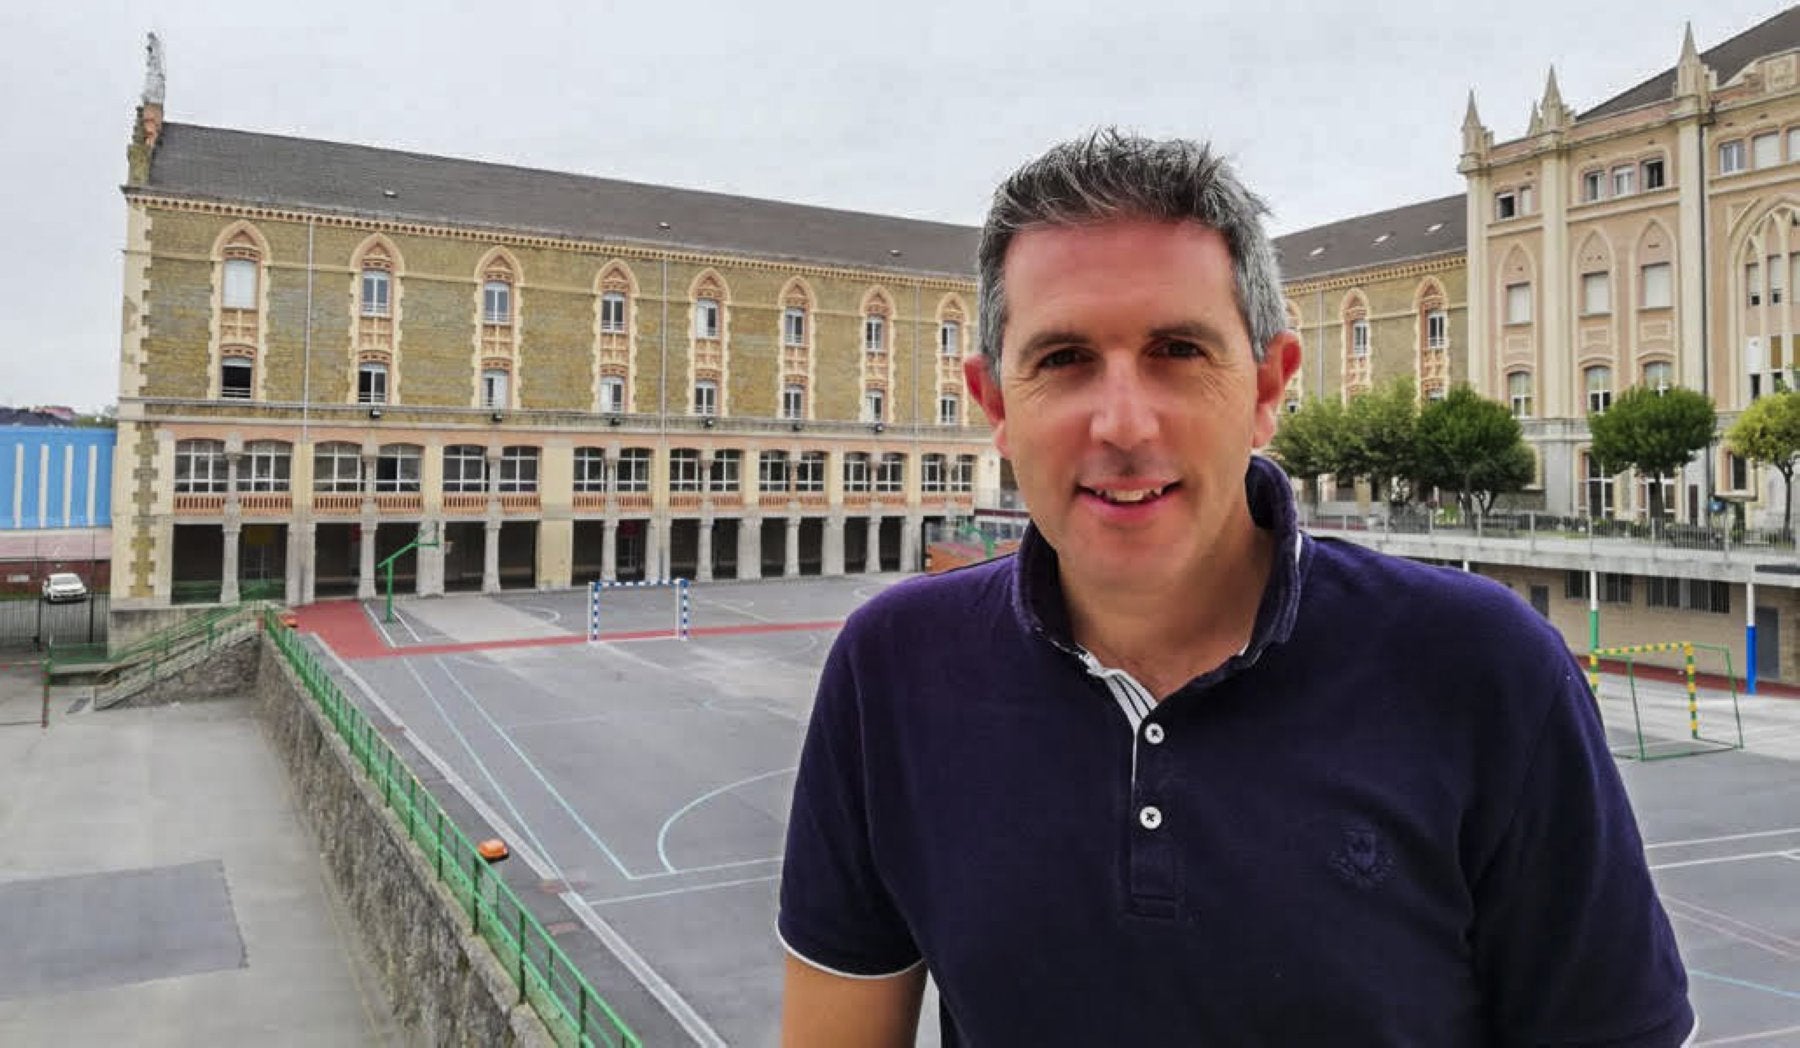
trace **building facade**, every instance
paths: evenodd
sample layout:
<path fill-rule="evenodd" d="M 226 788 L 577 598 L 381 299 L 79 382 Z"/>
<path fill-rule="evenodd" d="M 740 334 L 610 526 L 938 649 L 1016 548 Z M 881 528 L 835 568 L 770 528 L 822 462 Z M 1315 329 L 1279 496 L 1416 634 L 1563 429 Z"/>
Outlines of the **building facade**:
<path fill-rule="evenodd" d="M 299 604 L 330 595 L 371 595 L 391 567 L 399 593 L 565 586 L 588 579 L 741 578 L 919 568 L 925 528 L 970 513 L 1000 482 L 986 421 L 963 389 L 961 358 L 974 344 L 973 229 L 358 147 L 163 122 L 159 75 L 153 70 L 131 146 L 119 413 L 114 590 L 120 609 L 268 594 Z"/>

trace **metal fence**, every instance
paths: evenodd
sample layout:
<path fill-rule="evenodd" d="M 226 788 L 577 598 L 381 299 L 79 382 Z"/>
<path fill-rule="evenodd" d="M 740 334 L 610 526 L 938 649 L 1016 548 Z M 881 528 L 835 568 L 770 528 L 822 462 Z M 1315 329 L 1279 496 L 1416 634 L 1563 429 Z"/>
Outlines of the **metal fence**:
<path fill-rule="evenodd" d="M 0 651 L 43 651 L 53 644 L 103 644 L 106 640 L 110 600 L 108 594 L 100 593 L 78 602 L 50 603 L 34 596 L 12 599 L 0 599 Z"/>
<path fill-rule="evenodd" d="M 599 996 L 535 916 L 530 913 L 507 884 L 495 874 L 470 841 L 356 705 L 347 698 L 314 656 L 272 611 L 264 615 L 264 627 L 421 852 L 516 983 L 521 1002 L 529 1002 L 559 1045 L 641 1048 L 641 1041 L 605 1000 Z"/>
<path fill-rule="evenodd" d="M 1321 513 L 1302 506 L 1301 522 L 1312 529 L 1393 534 L 1434 535 L 1537 541 L 1610 542 L 1656 548 L 1715 551 L 1727 556 L 1738 550 L 1751 555 L 1796 554 L 1795 533 L 1782 529 L 1728 528 L 1675 522 L 1564 516 L 1538 512 L 1496 512 L 1481 516 L 1461 516 L 1411 506 L 1363 514 Z"/>

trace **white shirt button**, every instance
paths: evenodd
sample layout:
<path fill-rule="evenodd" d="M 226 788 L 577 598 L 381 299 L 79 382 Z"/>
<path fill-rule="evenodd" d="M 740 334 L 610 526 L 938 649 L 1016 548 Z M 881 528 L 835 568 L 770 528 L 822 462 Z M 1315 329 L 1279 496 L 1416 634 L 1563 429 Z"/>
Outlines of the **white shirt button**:
<path fill-rule="evenodd" d="M 1162 814 L 1159 808 L 1155 806 L 1146 806 L 1140 810 L 1139 817 L 1140 825 L 1149 830 L 1156 830 L 1162 824 Z"/>
<path fill-rule="evenodd" d="M 1151 723 L 1145 727 L 1144 736 L 1146 742 L 1152 745 L 1157 745 L 1163 742 L 1165 735 L 1163 727 L 1159 724 L 1155 723 Z"/>

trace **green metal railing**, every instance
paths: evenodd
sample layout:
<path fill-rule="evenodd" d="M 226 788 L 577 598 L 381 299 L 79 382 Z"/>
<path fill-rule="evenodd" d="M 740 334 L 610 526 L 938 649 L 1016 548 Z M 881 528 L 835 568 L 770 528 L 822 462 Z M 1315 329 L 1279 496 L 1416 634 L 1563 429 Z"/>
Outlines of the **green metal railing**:
<path fill-rule="evenodd" d="M 641 1040 L 592 987 L 534 915 L 527 910 L 510 887 L 494 873 L 470 841 L 356 705 L 349 700 L 309 649 L 269 611 L 263 614 L 263 627 L 431 866 L 518 986 L 520 1001 L 529 1002 L 559 1045 L 641 1048 Z"/>

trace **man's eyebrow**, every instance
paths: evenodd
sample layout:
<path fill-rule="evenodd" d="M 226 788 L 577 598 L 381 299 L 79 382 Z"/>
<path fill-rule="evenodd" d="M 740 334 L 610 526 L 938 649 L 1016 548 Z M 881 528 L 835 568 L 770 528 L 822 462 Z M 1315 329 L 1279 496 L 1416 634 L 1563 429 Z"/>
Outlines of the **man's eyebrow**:
<path fill-rule="evenodd" d="M 1153 329 L 1150 333 L 1151 340 L 1158 340 L 1174 338 L 1183 338 L 1222 348 L 1230 344 L 1228 335 L 1217 327 L 1206 322 L 1196 320 L 1167 325 Z"/>
<path fill-rule="evenodd" d="M 1078 332 L 1066 329 L 1054 329 L 1038 332 L 1021 345 L 1016 352 L 1017 358 L 1021 363 L 1028 362 L 1038 354 L 1053 346 L 1080 345 L 1087 345 L 1088 339 Z"/>

